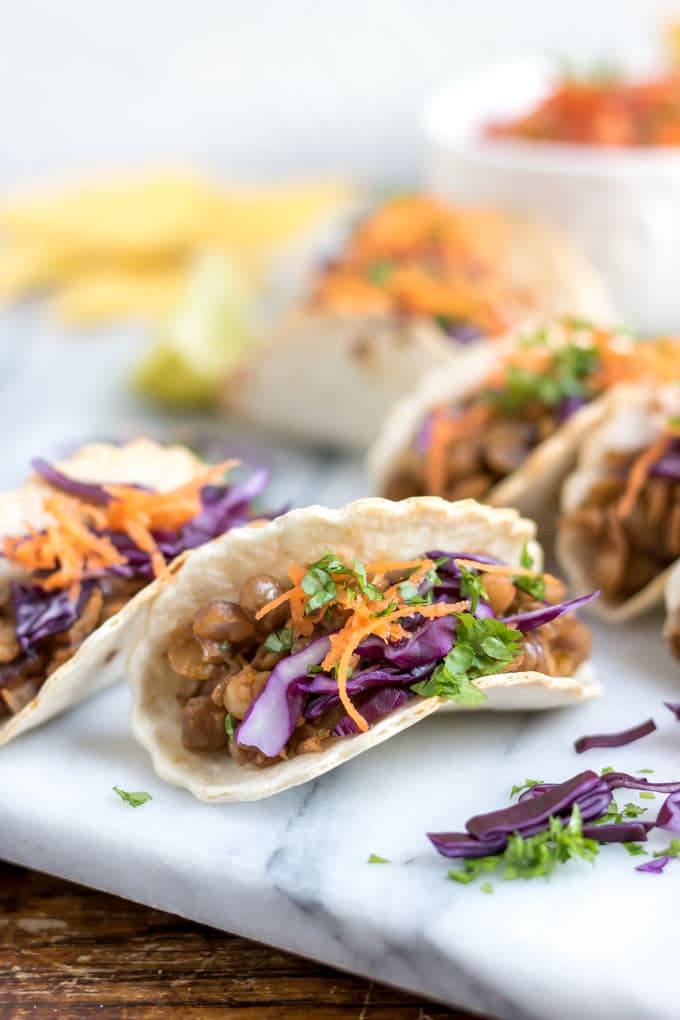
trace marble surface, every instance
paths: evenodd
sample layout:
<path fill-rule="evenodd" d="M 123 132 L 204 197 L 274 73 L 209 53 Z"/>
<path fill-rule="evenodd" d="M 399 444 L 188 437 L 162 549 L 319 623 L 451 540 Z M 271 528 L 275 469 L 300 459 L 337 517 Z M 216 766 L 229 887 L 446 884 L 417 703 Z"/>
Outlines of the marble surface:
<path fill-rule="evenodd" d="M 654 768 L 658 779 L 678 778 L 680 727 L 661 702 L 679 695 L 678 669 L 660 643 L 661 617 L 653 616 L 631 628 L 596 627 L 596 661 L 606 694 L 602 701 L 547 715 L 459 716 L 434 718 L 312 783 L 260 803 L 208 806 L 158 780 L 128 730 L 128 692 L 122 684 L 1 751 L 0 857 L 74 879 L 441 1000 L 509 1020 L 615 1020 L 675 1020 L 677 1012 L 676 966 L 680 863 L 672 863 L 662 877 L 635 873 L 636 860 L 617 847 L 603 848 L 596 865 L 567 865 L 549 881 L 495 883 L 492 896 L 446 880 L 447 863 L 430 848 L 424 832 L 459 827 L 471 814 L 506 804 L 511 786 L 526 778 L 561 780 L 586 767 Z M 177 434 L 181 427 L 148 414 L 125 395 L 121 383 L 139 341 L 135 331 L 85 340 L 57 340 L 28 309 L 0 321 L 0 387 L 8 439 L 3 448 L 0 484 L 16 484 L 30 455 L 47 454 L 87 435 L 112 436 L 148 425 L 159 434 Z M 282 447 L 258 449 L 274 470 L 273 498 L 299 504 L 316 499 L 337 505 L 367 491 L 358 463 Z M 582 733 L 623 728 L 651 715 L 657 719 L 659 732 L 625 749 L 576 756 L 571 742 Z M 133 811 L 111 791 L 113 785 L 152 792 L 153 801 Z M 367 865 L 370 852 L 390 858 L 391 865 Z M 668 841 L 654 835 L 654 850 Z"/>

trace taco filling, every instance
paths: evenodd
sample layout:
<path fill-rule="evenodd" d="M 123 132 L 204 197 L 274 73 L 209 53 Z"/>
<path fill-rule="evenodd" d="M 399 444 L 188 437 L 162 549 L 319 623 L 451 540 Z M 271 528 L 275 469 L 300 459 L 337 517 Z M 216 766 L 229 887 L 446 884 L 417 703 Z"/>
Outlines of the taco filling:
<path fill-rule="evenodd" d="M 252 502 L 263 490 L 267 479 L 265 471 L 254 473 L 244 484 L 229 486 L 224 481 L 225 472 L 237 464 L 232 460 L 207 469 L 188 483 L 171 491 L 158 492 L 141 486 L 84 483 L 70 477 L 43 460 L 35 460 L 32 466 L 50 487 L 43 502 L 46 523 L 41 529 L 29 528 L 25 534 L 7 537 L 2 541 L 2 553 L 10 567 L 11 579 L 5 599 L 0 604 L 0 717 L 18 714 L 36 695 L 47 677 L 72 657 L 89 635 L 130 601 L 149 582 L 168 573 L 168 565 L 178 555 L 254 518 Z"/>
<path fill-rule="evenodd" d="M 588 562 L 590 575 L 601 590 L 604 601 L 617 605 L 632 597 L 658 576 L 680 556 L 680 424 L 671 423 L 644 449 L 608 452 L 603 462 L 601 476 L 590 488 L 580 505 L 562 517 L 559 528 L 578 538 L 583 557 Z"/>
<path fill-rule="evenodd" d="M 382 494 L 395 500 L 422 494 L 439 495 L 452 500 L 469 497 L 482 501 L 495 486 L 522 466 L 534 449 L 553 435 L 573 414 L 617 382 L 654 376 L 665 380 L 676 376 L 680 345 L 676 340 L 640 342 L 583 323 L 566 320 L 523 341 L 480 386 L 457 404 L 435 406 L 426 414 L 411 444 L 394 467 Z"/>
<path fill-rule="evenodd" d="M 452 342 L 465 343 L 502 334 L 515 319 L 518 307 L 530 304 L 528 295 L 518 293 L 518 287 L 511 288 L 502 270 L 508 242 L 507 225 L 501 216 L 486 210 L 456 208 L 432 197 L 404 195 L 392 198 L 359 222 L 341 255 L 324 266 L 317 276 L 310 301 L 316 306 L 335 312 L 396 314 L 429 319 L 437 323 Z"/>
<path fill-rule="evenodd" d="M 399 562 L 350 563 L 329 550 L 319 561 L 305 566 L 292 565 L 286 583 L 265 573 L 248 577 L 241 588 L 239 602 L 214 600 L 201 607 L 192 618 L 178 623 L 170 638 L 166 656 L 178 677 L 177 695 L 183 745 L 190 753 L 223 751 L 241 765 L 267 766 L 296 755 L 321 752 L 338 740 L 368 730 L 370 725 L 415 697 L 441 696 L 471 707 L 486 701 L 486 695 L 473 681 L 495 673 L 536 671 L 552 676 L 571 676 L 590 655 L 590 633 L 571 611 L 595 596 L 564 602 L 565 588 L 557 578 L 534 571 L 525 550 L 522 566 L 510 566 L 478 553 L 429 552 L 421 559 Z"/>

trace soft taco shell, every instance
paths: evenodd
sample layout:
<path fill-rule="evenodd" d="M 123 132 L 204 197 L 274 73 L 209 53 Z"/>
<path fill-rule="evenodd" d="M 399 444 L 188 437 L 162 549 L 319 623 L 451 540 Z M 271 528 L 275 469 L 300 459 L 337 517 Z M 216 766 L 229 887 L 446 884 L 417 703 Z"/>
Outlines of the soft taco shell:
<path fill-rule="evenodd" d="M 183 749 L 176 698 L 177 678 L 167 663 L 168 637 L 178 620 L 188 619 L 203 605 L 215 597 L 237 601 L 242 583 L 254 573 L 266 572 L 285 580 L 291 562 L 310 563 L 332 548 L 338 554 L 363 560 L 413 557 L 433 548 L 485 552 L 511 563 L 518 563 L 525 540 L 539 564 L 542 553 L 534 540 L 535 526 L 512 510 L 487 508 L 469 500 L 452 503 L 436 498 L 422 497 L 395 503 L 375 498 L 357 501 L 338 511 L 316 506 L 291 512 L 255 530 L 238 529 L 193 552 L 179 568 L 173 584 L 155 592 L 144 613 L 144 637 L 133 651 L 128 664 L 128 678 L 133 690 L 132 726 L 135 737 L 150 751 L 157 775 L 207 801 L 256 800 L 315 778 L 421 720 L 441 707 L 445 699 L 419 699 L 381 719 L 369 732 L 339 741 L 322 753 L 301 755 L 264 769 L 236 764 L 224 751 L 196 754 Z M 587 663 L 574 678 L 551 678 L 537 673 L 503 674 L 480 681 L 490 698 L 485 707 L 506 710 L 537 710 L 572 704 L 598 693 Z"/>
<path fill-rule="evenodd" d="M 49 676 L 35 697 L 17 714 L 0 720 L 0 744 L 6 743 L 25 731 L 42 723 L 123 677 L 126 652 L 133 638 L 135 617 L 160 582 L 152 582 L 127 603 L 120 612 L 106 621 L 87 638 L 71 658 Z M 111 483 L 138 483 L 162 490 L 172 489 L 196 477 L 206 467 L 188 449 L 179 446 L 165 447 L 143 437 L 123 445 L 89 444 L 56 466 L 70 476 L 81 481 Z M 52 491 L 41 478 L 33 475 L 22 489 L 0 495 L 0 537 L 22 533 L 28 524 L 40 528 L 46 522 L 42 504 L 45 494 Z M 12 577 L 21 576 L 21 572 L 1 559 L 0 583 L 4 595 Z M 176 569 L 181 557 L 170 568 Z"/>
<path fill-rule="evenodd" d="M 389 407 L 412 388 L 428 370 L 447 362 L 461 350 L 433 320 L 386 314 L 331 313 L 303 303 L 257 344 L 224 383 L 222 403 L 229 414 L 252 425 L 290 435 L 308 442 L 365 448 L 373 440 Z M 537 311 L 550 315 L 568 314 L 607 323 L 613 319 L 613 309 L 601 282 L 590 265 L 562 234 L 545 224 L 516 215 L 507 217 L 509 232 L 509 256 L 504 266 L 510 282 L 524 298 L 518 302 L 516 327 L 525 327 L 536 317 Z"/>
<path fill-rule="evenodd" d="M 497 348 L 487 344 L 480 350 L 461 352 L 444 367 L 430 372 L 413 393 L 396 403 L 385 420 L 379 436 L 368 453 L 368 471 L 378 492 L 384 492 L 390 479 L 403 468 L 407 468 L 414 456 L 412 445 L 423 420 L 429 411 L 441 404 L 456 404 L 476 392 L 485 381 L 496 362 Z M 512 506 L 538 523 L 541 535 L 545 540 L 552 532 L 562 482 L 573 469 L 582 440 L 600 419 L 602 410 L 598 401 L 593 401 L 575 413 L 551 436 L 532 451 L 521 466 L 492 488 L 485 497 L 485 502 L 493 506 Z"/>
<path fill-rule="evenodd" d="M 612 452 L 636 451 L 652 442 L 658 434 L 658 410 L 665 393 L 669 404 L 669 414 L 678 412 L 678 387 L 662 388 L 648 384 L 622 384 L 601 396 L 593 407 L 597 414 L 594 425 L 580 451 L 577 465 L 564 484 L 561 496 L 561 514 L 566 515 L 580 506 L 594 484 L 604 476 L 607 455 Z M 557 531 L 556 550 L 559 561 L 576 595 L 586 594 L 598 587 L 590 570 L 592 562 L 591 550 L 573 528 L 561 527 Z M 637 617 L 662 603 L 670 572 L 668 567 L 632 597 L 617 605 L 607 603 L 601 596 L 590 604 L 591 611 L 604 619 L 618 624 Z M 652 412 L 657 407 L 657 416 Z"/>
<path fill-rule="evenodd" d="M 680 559 L 668 572 L 665 596 L 666 606 L 666 621 L 664 631 L 664 635 L 669 642 L 672 652 L 676 657 L 680 659 Z"/>

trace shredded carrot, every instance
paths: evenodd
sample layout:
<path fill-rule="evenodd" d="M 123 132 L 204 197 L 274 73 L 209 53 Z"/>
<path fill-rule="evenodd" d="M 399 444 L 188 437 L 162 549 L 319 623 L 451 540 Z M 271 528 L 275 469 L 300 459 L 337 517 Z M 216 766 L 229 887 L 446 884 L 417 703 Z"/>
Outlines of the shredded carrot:
<path fill-rule="evenodd" d="M 665 431 L 657 436 L 650 446 L 635 459 L 629 473 L 625 490 L 617 505 L 616 511 L 618 517 L 623 518 L 629 516 L 655 462 L 667 452 L 673 438 L 672 433 Z"/>
<path fill-rule="evenodd" d="M 431 426 L 431 436 L 426 463 L 426 491 L 433 495 L 444 495 L 446 480 L 446 454 L 451 443 L 469 438 L 492 416 L 493 411 L 489 404 L 481 401 L 473 404 L 456 418 L 449 417 L 445 408 L 440 408 L 435 411 Z"/>
<path fill-rule="evenodd" d="M 202 507 L 200 495 L 201 489 L 224 475 L 238 461 L 225 461 L 206 470 L 186 484 L 167 492 L 150 492 L 130 486 L 114 485 L 105 487 L 112 500 L 104 506 L 94 506 L 82 500 L 61 494 L 50 495 L 43 501 L 48 520 L 43 530 L 27 528 L 27 534 L 5 539 L 3 545 L 4 556 L 31 572 L 50 572 L 40 583 L 45 590 L 69 588 L 75 598 L 86 574 L 124 564 L 125 558 L 106 535 L 98 535 L 94 529 L 125 532 L 139 548 L 148 553 L 155 576 L 161 576 L 167 571 L 167 564 L 153 536 L 153 531 L 164 529 L 177 530 L 200 513 Z"/>
<path fill-rule="evenodd" d="M 322 664 L 323 669 L 329 670 L 335 667 L 338 686 L 338 696 L 348 715 L 362 732 L 369 730 L 369 725 L 351 701 L 347 692 L 347 684 L 350 661 L 358 646 L 369 636 L 376 635 L 385 638 L 394 638 L 393 622 L 407 616 L 411 616 L 416 612 L 429 619 L 436 618 L 460 612 L 470 605 L 467 601 L 456 603 L 434 603 L 430 605 L 415 606 L 404 606 L 384 616 L 372 619 L 366 624 L 356 624 L 356 616 L 351 616 L 342 630 L 330 636 L 331 647 Z M 404 636 L 400 627 L 397 636 Z"/>

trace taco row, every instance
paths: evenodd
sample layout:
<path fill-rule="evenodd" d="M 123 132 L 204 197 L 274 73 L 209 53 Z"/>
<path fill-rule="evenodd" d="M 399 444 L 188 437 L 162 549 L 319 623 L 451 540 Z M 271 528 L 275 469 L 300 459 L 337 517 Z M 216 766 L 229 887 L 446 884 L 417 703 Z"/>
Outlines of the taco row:
<path fill-rule="evenodd" d="M 542 552 L 535 539 L 535 526 L 515 511 L 425 497 L 396 502 L 368 498 L 335 511 L 312 507 L 265 520 L 252 505 L 266 482 L 260 473 L 230 485 L 231 462 L 208 468 L 186 450 L 139 440 L 122 446 L 90 445 L 56 466 L 38 459 L 25 487 L 0 499 L 5 576 L 0 633 L 0 740 L 4 743 L 72 706 L 126 673 L 133 689 L 132 731 L 150 752 L 158 774 L 206 800 L 255 800 L 308 780 L 375 745 L 440 708 L 539 709 L 573 704 L 599 693 L 589 664 L 590 634 L 574 612 L 589 599 L 570 600 L 561 581 L 542 572 Z"/>

